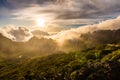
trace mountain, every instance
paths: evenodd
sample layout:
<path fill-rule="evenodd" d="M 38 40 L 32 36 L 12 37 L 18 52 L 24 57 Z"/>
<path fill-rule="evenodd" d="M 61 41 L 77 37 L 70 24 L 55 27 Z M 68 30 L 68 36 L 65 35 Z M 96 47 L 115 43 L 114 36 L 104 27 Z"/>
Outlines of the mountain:
<path fill-rule="evenodd" d="M 58 52 L 58 53 L 42 57 L 33 58 L 33 59 L 26 58 L 22 58 L 4 59 L 0 58 L 0 79 L 3 80 L 119 80 L 120 78 L 120 56 L 120 45 L 112 44 L 106 44 L 108 45 L 104 45 L 96 47 L 90 50 L 74 52 L 67 53 Z"/>
<path fill-rule="evenodd" d="M 120 36 L 119 38 L 120 33 L 120 29 L 116 30 L 100 30 L 89 33 L 85 33 L 80 35 L 79 38 L 71 39 L 67 40 L 62 44 L 58 43 L 55 39 L 47 38 L 42 38 L 32 37 L 29 41 L 25 42 L 16 42 L 9 39 L 0 34 L 0 80 L 119 80 L 120 71 L 119 66 L 120 68 Z"/>
<path fill-rule="evenodd" d="M 120 33 L 120 29 L 116 30 L 101 30 L 95 31 L 91 33 L 87 33 L 81 34 L 82 35 L 78 37 L 80 38 L 74 39 L 69 39 L 63 42 L 63 44 L 57 42 L 56 40 L 48 38 L 44 38 L 44 37 L 42 38 L 32 37 L 29 41 L 25 42 L 16 42 L 9 39 L 5 37 L 0 34 L 0 56 L 6 57 L 8 58 L 9 56 L 9 58 L 22 56 L 31 57 L 46 55 L 54 53 L 58 51 L 68 52 L 73 51 L 80 51 L 85 50 L 91 48 L 93 48 L 100 45 L 107 44 L 115 44 L 120 43 L 120 36 L 119 38 Z"/>
<path fill-rule="evenodd" d="M 7 58 L 17 57 L 21 56 L 32 57 L 39 55 L 44 55 L 54 53 L 57 47 L 56 48 L 56 43 L 51 39 L 43 38 L 39 39 L 35 37 L 33 37 L 27 42 L 15 42 L 1 35 L 3 34 L 0 34 L 0 35 L 0 55 Z"/>
<path fill-rule="evenodd" d="M 80 38 L 75 38 L 69 39 L 64 41 L 62 46 L 62 50 L 67 51 L 79 51 L 84 50 L 95 47 L 100 45 L 107 44 L 113 44 L 120 43 L 120 36 L 119 38 L 120 34 L 120 29 L 116 29 L 118 30 L 99 30 L 91 32 L 81 34 L 79 37 Z"/>

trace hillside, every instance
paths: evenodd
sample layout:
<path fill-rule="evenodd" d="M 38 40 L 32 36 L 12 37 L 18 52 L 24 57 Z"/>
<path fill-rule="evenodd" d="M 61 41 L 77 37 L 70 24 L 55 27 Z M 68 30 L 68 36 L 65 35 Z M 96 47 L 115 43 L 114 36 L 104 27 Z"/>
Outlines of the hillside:
<path fill-rule="evenodd" d="M 82 35 L 78 37 L 80 38 L 78 38 L 68 39 L 61 42 L 58 42 L 57 40 L 49 38 L 43 38 L 45 37 L 38 39 L 40 38 L 34 37 L 32 37 L 29 41 L 25 42 L 16 42 L 9 39 L 5 37 L 1 34 L 0 35 L 0 56 L 6 58 L 18 58 L 19 56 L 30 57 L 28 58 L 39 56 L 51 54 L 55 53 L 59 51 L 66 52 L 81 51 L 98 46 L 106 44 L 115 44 L 120 43 L 120 36 L 119 38 L 120 33 L 120 29 L 116 29 L 118 30 L 103 30 L 95 31 L 91 33 L 80 34 Z"/>
<path fill-rule="evenodd" d="M 9 39 L 0 34 L 0 80 L 119 80 L 120 71 L 119 66 L 120 68 L 120 36 L 119 38 L 120 33 L 120 29 L 116 30 L 101 30 L 95 31 L 91 33 L 85 33 L 80 35 L 79 38 L 64 40 L 63 43 L 59 43 L 55 40 L 51 38 L 42 38 L 32 37 L 29 41 L 25 42 L 16 42 Z"/>
<path fill-rule="evenodd" d="M 55 52 L 57 47 L 55 46 L 57 45 L 55 41 L 51 39 L 43 38 L 39 39 L 35 37 L 33 37 L 27 42 L 16 42 L 9 39 L 5 37 L 1 34 L 0 35 L 0 56 L 6 58 L 16 58 L 16 57 L 18 58 L 19 56 L 30 57 L 34 57 L 40 55 L 42 55 L 51 54 Z"/>
<path fill-rule="evenodd" d="M 95 48 L 83 51 L 73 52 L 65 53 L 61 52 L 43 57 L 39 57 L 31 59 L 29 58 L 22 58 L 6 59 L 0 58 L 0 80 L 119 80 L 120 78 L 120 45 L 118 44 L 106 44 L 108 45 L 104 45 L 96 47 Z"/>

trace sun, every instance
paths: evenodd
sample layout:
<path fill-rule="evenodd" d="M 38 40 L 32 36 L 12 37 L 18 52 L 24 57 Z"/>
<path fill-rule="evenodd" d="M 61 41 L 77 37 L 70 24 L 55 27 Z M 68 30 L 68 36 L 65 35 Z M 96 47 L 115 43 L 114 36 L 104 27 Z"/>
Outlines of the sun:
<path fill-rule="evenodd" d="M 44 27 L 46 22 L 46 20 L 42 18 L 38 18 L 37 20 L 36 18 L 36 25 L 39 27 Z"/>

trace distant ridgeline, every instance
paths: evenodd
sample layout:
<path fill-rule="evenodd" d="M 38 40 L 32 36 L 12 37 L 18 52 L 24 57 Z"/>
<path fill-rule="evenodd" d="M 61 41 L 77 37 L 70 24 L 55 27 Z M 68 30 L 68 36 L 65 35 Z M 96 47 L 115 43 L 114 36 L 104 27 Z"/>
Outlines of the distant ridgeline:
<path fill-rule="evenodd" d="M 94 48 L 94 47 L 106 44 L 119 44 L 120 42 L 120 29 L 116 30 L 101 30 L 95 31 L 91 33 L 82 34 L 79 39 L 73 41 L 71 40 L 66 41 L 65 45 L 64 43 L 61 49 L 59 49 L 59 47 L 56 41 L 52 39 L 46 38 L 41 38 L 39 39 L 35 37 L 33 37 L 27 42 L 15 42 L 5 37 L 0 34 L 0 56 L 4 58 L 18 58 L 20 56 L 29 57 L 33 57 L 37 56 L 46 55 L 62 51 L 62 52 L 66 51 L 65 52 L 84 51 L 85 50 Z"/>

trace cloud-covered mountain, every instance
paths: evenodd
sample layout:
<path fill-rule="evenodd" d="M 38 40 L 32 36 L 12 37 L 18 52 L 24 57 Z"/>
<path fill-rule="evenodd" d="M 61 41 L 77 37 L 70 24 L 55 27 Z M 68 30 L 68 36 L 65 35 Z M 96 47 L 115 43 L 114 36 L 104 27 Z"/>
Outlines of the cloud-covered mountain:
<path fill-rule="evenodd" d="M 0 29 L 1 30 L 0 41 L 0 48 L 2 55 L 11 56 L 17 56 L 24 55 L 35 56 L 45 54 L 49 54 L 54 53 L 58 51 L 78 51 L 88 49 L 99 45 L 106 44 L 111 44 L 116 43 L 114 44 L 120 43 L 120 22 L 120 17 L 118 17 L 118 18 L 105 21 L 98 24 L 90 25 L 82 27 L 77 28 L 75 29 L 65 30 L 52 35 L 47 32 L 40 30 L 36 30 L 38 29 L 33 30 L 29 28 L 28 29 L 24 27 L 9 27 L 4 29 Z M 30 53 L 34 53 L 32 54 L 28 54 Z"/>
<path fill-rule="evenodd" d="M 55 30 L 53 28 L 54 26 L 55 25 L 51 26 L 48 26 L 50 27 L 48 28 L 53 30 L 50 30 L 50 32 L 48 32 L 39 28 L 37 29 L 38 28 L 34 29 L 29 27 L 22 27 L 8 26 L 4 28 L 0 28 L 0 33 L 1 33 L 5 36 L 11 39 L 12 40 L 21 42 L 22 41 L 26 41 L 30 39 L 31 37 L 35 36 L 40 38 L 43 37 L 49 38 L 59 41 L 70 39 L 78 38 L 82 35 L 81 34 L 87 33 L 91 33 L 95 31 L 102 30 L 115 30 L 120 29 L 120 17 L 115 18 L 117 19 L 112 19 L 101 22 L 97 24 L 89 25 L 85 26 L 81 26 L 77 28 L 73 28 L 66 30 L 63 29 L 62 32 L 60 29 L 60 31 L 59 30 L 60 28 L 55 26 Z M 52 31 L 54 32 L 55 31 L 58 30 L 59 32 L 58 32 L 55 34 L 51 35 L 50 33 Z M 49 27 L 47 27 L 43 28 L 46 29 Z"/>
<path fill-rule="evenodd" d="M 60 32 L 56 35 L 51 36 L 54 37 L 56 39 L 64 39 L 75 38 L 79 38 L 80 35 L 86 33 L 90 32 L 91 33 L 95 31 L 102 30 L 113 30 L 120 29 L 120 17 L 118 17 L 115 19 L 107 20 L 99 23 L 97 24 L 90 25 L 84 26 L 80 26 L 79 28 L 75 28 L 74 30 L 74 28 L 69 30 L 65 30 Z"/>
<path fill-rule="evenodd" d="M 22 56 L 32 57 L 40 55 L 46 55 L 51 54 L 56 52 L 57 48 L 57 44 L 54 40 L 45 38 L 38 39 L 40 38 L 33 37 L 27 42 L 16 42 L 9 39 L 5 37 L 1 34 L 0 35 L 0 56 L 9 58 L 13 57 L 17 57 Z"/>
<path fill-rule="evenodd" d="M 4 28 L 0 28 L 0 33 L 4 35 L 6 37 L 14 41 L 21 42 L 28 41 L 31 37 L 35 36 L 39 38 L 46 36 L 50 35 L 49 34 L 49 33 L 42 30 L 36 29 L 33 30 L 29 28 L 25 27 L 18 27 L 12 26 L 8 26 Z"/>

